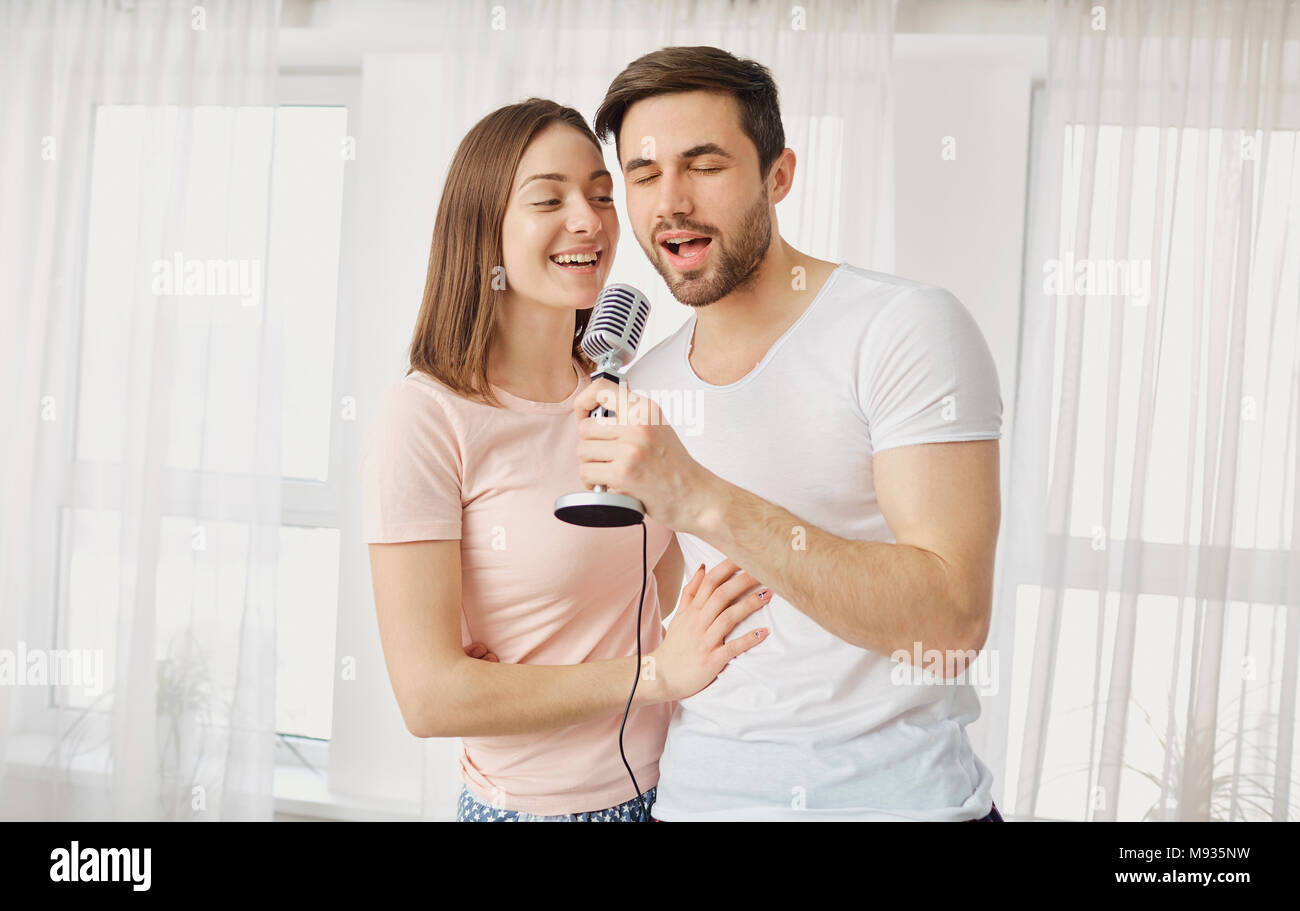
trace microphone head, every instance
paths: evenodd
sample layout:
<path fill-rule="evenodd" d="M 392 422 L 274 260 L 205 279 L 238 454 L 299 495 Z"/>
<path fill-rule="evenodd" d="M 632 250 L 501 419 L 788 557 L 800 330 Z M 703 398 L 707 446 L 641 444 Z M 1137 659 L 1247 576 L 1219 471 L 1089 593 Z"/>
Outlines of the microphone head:
<path fill-rule="evenodd" d="M 650 305 L 646 296 L 636 288 L 625 284 L 612 284 L 602 290 L 595 305 L 581 344 L 582 350 L 594 361 L 603 366 L 621 367 L 633 359 L 647 321 Z"/>

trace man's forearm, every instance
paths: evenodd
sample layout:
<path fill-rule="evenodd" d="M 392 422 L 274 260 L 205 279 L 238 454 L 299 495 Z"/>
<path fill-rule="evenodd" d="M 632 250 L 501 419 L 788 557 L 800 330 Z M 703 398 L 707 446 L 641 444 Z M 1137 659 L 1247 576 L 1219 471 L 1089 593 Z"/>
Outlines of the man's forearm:
<path fill-rule="evenodd" d="M 831 633 L 848 642 L 887 656 L 900 648 L 911 654 L 917 642 L 923 650 L 962 651 L 977 647 L 977 615 L 956 597 L 948 566 L 937 554 L 911 545 L 843 539 L 822 530 L 778 506 L 712 475 L 701 494 L 699 507 L 685 531 L 705 540 Z"/>

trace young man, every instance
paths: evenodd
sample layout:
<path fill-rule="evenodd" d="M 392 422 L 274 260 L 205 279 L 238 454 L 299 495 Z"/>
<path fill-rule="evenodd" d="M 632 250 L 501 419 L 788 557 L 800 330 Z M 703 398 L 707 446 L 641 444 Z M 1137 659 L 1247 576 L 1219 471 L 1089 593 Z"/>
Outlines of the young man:
<path fill-rule="evenodd" d="M 614 138 L 625 180 L 627 215 L 638 241 L 677 299 L 695 309 L 689 321 L 631 368 L 628 392 L 602 380 L 579 397 L 581 478 L 640 499 L 650 515 L 677 531 L 687 570 L 729 558 L 776 593 L 769 605 L 735 627 L 732 638 L 770 627 L 768 640 L 733 662 L 713 684 L 676 707 L 661 762 L 655 818 L 666 820 L 1001 820 L 991 800 L 991 774 L 973 753 L 964 730 L 980 711 L 972 686 L 951 684 L 985 642 L 989 626 L 995 544 L 1000 520 L 998 453 L 1002 406 L 993 358 L 972 318 L 956 298 L 942 288 L 807 256 L 779 236 L 775 210 L 795 179 L 795 154 L 785 146 L 775 87 L 766 68 L 711 47 L 662 49 L 632 62 L 612 83 L 595 121 L 597 135 Z M 693 401 L 696 423 L 680 439 L 653 400 L 659 391 Z M 599 403 L 619 411 L 618 419 L 584 418 Z M 894 653 L 928 656 L 920 668 L 894 661 Z"/>

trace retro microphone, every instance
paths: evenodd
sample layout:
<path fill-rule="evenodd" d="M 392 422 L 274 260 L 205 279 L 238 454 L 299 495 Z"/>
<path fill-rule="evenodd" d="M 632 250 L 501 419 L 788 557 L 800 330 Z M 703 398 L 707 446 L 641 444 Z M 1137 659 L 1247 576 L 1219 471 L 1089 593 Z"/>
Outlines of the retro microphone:
<path fill-rule="evenodd" d="M 642 614 L 649 575 L 647 567 L 647 527 L 644 522 L 644 505 L 633 497 L 608 491 L 600 484 L 592 490 L 560 496 L 556 501 L 554 513 L 557 518 L 574 525 L 589 527 L 619 527 L 642 525 L 642 557 L 641 590 L 636 619 L 636 672 L 619 730 L 619 751 L 641 810 L 643 821 L 650 821 L 651 816 L 624 749 L 624 732 L 641 673 L 642 661 L 641 642 Z M 602 289 L 595 305 L 580 347 L 597 364 L 591 379 L 605 378 L 617 384 L 621 381 L 618 371 L 633 359 L 648 318 L 650 303 L 642 292 L 626 284 L 614 284 Z M 590 412 L 591 417 L 607 416 L 614 413 L 601 405 Z"/>
<path fill-rule="evenodd" d="M 617 384 L 622 380 L 617 371 L 633 359 L 647 321 L 650 305 L 645 295 L 629 284 L 612 284 L 601 290 L 580 347 L 597 365 L 590 379 L 605 378 Z M 588 527 L 623 527 L 643 523 L 645 506 L 635 498 L 606 490 L 603 485 L 596 485 L 592 490 L 562 496 L 557 499 L 554 512 L 556 517 L 571 524 Z M 592 417 L 608 416 L 615 413 L 602 406 L 589 412 Z"/>

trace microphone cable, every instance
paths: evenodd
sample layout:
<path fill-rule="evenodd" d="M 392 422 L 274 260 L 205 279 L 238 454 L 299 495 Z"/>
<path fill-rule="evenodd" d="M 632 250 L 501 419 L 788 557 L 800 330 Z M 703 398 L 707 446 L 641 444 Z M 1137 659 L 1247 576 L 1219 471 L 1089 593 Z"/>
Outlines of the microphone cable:
<path fill-rule="evenodd" d="M 619 736 L 619 747 L 620 755 L 634 787 L 645 821 L 650 821 L 649 813 L 634 775 L 625 755 L 623 743 L 624 730 L 641 673 L 642 658 L 641 653 L 641 643 L 642 613 L 648 576 L 648 534 L 646 525 L 643 520 L 640 524 L 643 530 L 642 583 L 636 623 L 637 653 L 636 674 L 620 727 Z"/>

